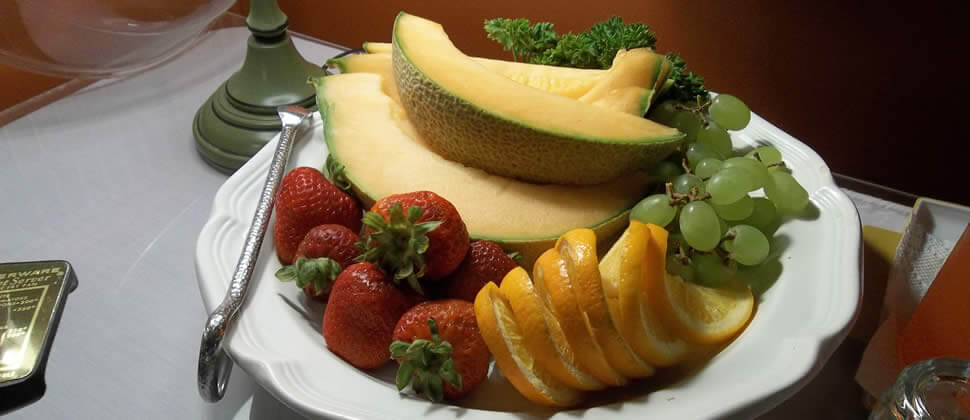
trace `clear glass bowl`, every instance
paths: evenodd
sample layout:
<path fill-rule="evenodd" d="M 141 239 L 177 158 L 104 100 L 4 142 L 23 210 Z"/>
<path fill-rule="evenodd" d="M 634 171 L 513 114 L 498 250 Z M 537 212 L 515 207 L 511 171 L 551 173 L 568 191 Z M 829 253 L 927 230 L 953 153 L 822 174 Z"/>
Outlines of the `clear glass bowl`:
<path fill-rule="evenodd" d="M 0 4 L 0 62 L 35 72 L 60 76 L 88 78 L 114 77 L 140 71 L 162 62 L 188 47 L 205 31 L 209 24 L 229 9 L 235 0 L 2 0 Z"/>
<path fill-rule="evenodd" d="M 884 394 L 870 416 L 870 420 L 963 420 L 970 419 L 970 361 L 951 358 L 937 358 L 913 363 L 902 371 L 893 387 Z"/>

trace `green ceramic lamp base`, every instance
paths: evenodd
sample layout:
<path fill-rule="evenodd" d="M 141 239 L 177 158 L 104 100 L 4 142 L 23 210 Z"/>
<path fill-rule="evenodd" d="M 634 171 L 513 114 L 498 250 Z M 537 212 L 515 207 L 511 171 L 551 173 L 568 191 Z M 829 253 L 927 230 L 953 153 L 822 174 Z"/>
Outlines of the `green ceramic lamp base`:
<path fill-rule="evenodd" d="M 303 58 L 296 49 L 286 31 L 286 16 L 280 12 L 275 0 L 254 0 L 251 4 L 250 14 L 247 23 L 252 33 L 247 42 L 247 53 L 242 68 L 221 85 L 198 110 L 193 122 L 193 131 L 198 152 L 206 162 L 224 172 L 233 172 L 247 161 L 280 131 L 281 125 L 276 110 L 278 106 L 297 105 L 307 108 L 315 107 L 315 90 L 307 82 L 308 77 L 324 75 L 323 70 Z"/>

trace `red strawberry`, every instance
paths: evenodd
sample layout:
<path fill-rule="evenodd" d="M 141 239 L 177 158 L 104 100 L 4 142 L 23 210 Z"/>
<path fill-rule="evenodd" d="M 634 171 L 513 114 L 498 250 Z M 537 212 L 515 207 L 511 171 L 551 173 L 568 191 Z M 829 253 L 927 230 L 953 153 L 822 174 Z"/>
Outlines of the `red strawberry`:
<path fill-rule="evenodd" d="M 516 261 L 506 253 L 497 243 L 486 240 L 479 240 L 471 243 L 468 253 L 457 270 L 453 273 L 448 282 L 447 297 L 474 302 L 475 298 L 482 287 L 489 282 L 493 282 L 499 285 L 506 274 L 518 265 Z"/>
<path fill-rule="evenodd" d="M 423 302 L 408 310 L 400 319 L 394 329 L 394 342 L 391 346 L 391 356 L 400 363 L 396 381 L 399 391 L 411 383 L 413 389 L 417 392 L 426 394 L 432 401 L 440 401 L 442 396 L 454 400 L 464 397 L 480 385 L 487 376 L 490 353 L 479 331 L 472 302 L 454 299 Z M 443 348 L 442 342 L 449 342 L 451 349 Z"/>
<path fill-rule="evenodd" d="M 409 193 L 392 195 L 377 201 L 363 220 L 366 229 L 368 250 L 362 256 L 367 261 L 376 262 L 397 280 L 406 279 L 416 290 L 421 290 L 417 280 L 421 278 L 430 281 L 440 280 L 454 271 L 465 257 L 469 246 L 469 239 L 467 229 L 456 208 L 444 198 L 430 191 L 420 191 Z"/>
<path fill-rule="evenodd" d="M 297 286 L 303 288 L 305 294 L 312 299 L 326 302 L 329 292 L 334 280 L 343 269 L 355 263 L 354 259 L 361 253 L 355 244 L 359 241 L 358 235 L 343 225 L 325 224 L 312 228 L 299 244 L 296 251 L 294 264 L 284 266 L 276 272 L 276 277 L 282 281 L 295 281 Z"/>
<path fill-rule="evenodd" d="M 345 268 L 336 279 L 331 290 L 329 300 L 325 310 L 322 326 L 323 334 L 329 349 L 355 367 L 362 369 L 372 369 L 384 365 L 390 358 L 389 348 L 397 321 L 415 302 L 415 297 L 406 294 L 392 283 L 375 265 L 368 263 L 358 263 Z"/>
<path fill-rule="evenodd" d="M 318 169 L 307 167 L 297 167 L 286 174 L 281 182 L 276 204 L 276 222 L 274 232 L 274 238 L 278 257 L 282 264 L 288 265 L 293 263 L 297 247 L 310 229 L 321 224 L 340 224 L 355 232 L 359 232 L 361 225 L 361 209 L 353 198 L 329 182 Z"/>

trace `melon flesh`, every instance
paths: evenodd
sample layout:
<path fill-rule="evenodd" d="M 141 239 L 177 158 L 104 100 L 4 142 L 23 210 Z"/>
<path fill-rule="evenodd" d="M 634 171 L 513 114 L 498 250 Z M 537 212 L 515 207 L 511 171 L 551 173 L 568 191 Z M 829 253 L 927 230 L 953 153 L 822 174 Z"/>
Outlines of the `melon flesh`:
<path fill-rule="evenodd" d="M 392 49 L 392 46 L 390 42 L 364 42 L 363 47 L 364 51 L 368 53 L 391 53 Z"/>
<path fill-rule="evenodd" d="M 683 134 L 672 128 L 661 125 L 641 117 L 599 107 L 525 86 L 489 70 L 459 51 L 451 42 L 440 24 L 401 12 L 394 25 L 392 59 L 393 73 L 402 103 L 416 129 L 428 140 L 432 150 L 451 160 L 482 169 L 491 173 L 536 182 L 567 184 L 596 184 L 651 166 L 674 151 L 682 142 Z"/>
<path fill-rule="evenodd" d="M 638 48 L 630 50 L 619 50 L 614 58 L 613 64 L 600 81 L 578 99 L 579 101 L 630 114 L 642 116 L 646 113 L 656 96 L 655 94 L 666 80 L 672 65 L 663 55 L 657 54 L 646 48 Z"/>
<path fill-rule="evenodd" d="M 542 65 L 477 57 L 471 57 L 475 61 L 491 71 L 500 74 L 521 84 L 533 87 L 561 96 L 578 99 L 588 92 L 603 79 L 608 70 L 584 69 Z M 367 42 L 364 49 L 370 54 L 364 55 L 360 54 L 338 58 L 332 61 L 343 61 L 345 67 L 351 72 L 366 71 L 361 69 L 366 67 L 373 68 L 375 60 L 384 60 L 383 56 L 371 58 L 364 57 L 387 54 L 388 64 L 388 72 L 390 76 L 390 56 L 392 49 L 392 44 L 386 43 Z M 361 61 L 361 66 L 357 66 L 357 60 Z M 366 65 L 363 61 L 369 61 Z"/>
<path fill-rule="evenodd" d="M 644 115 L 652 102 L 656 89 L 664 82 L 659 78 L 666 78 L 671 65 L 664 57 L 644 48 L 619 51 L 611 68 L 605 71 L 548 66 L 480 58 L 472 58 L 486 68 L 522 84 L 557 95 L 576 99 L 599 107 L 636 115 Z M 356 54 L 328 60 L 326 64 L 337 68 L 343 73 L 369 72 L 378 74 L 385 78 L 382 84 L 384 91 L 400 104 L 400 98 L 393 79 L 391 53 L 381 52 L 368 54 Z"/>
<path fill-rule="evenodd" d="M 626 226 L 628 211 L 643 195 L 647 187 L 646 177 L 639 174 L 606 184 L 589 186 L 538 185 L 498 176 L 448 160 L 431 151 L 425 139 L 417 133 L 402 107 L 382 91 L 380 75 L 365 73 L 349 73 L 316 79 L 318 105 L 324 120 L 324 135 L 331 155 L 343 165 L 356 194 L 369 206 L 377 199 L 388 195 L 420 190 L 430 190 L 446 198 L 456 206 L 473 238 L 494 240 L 510 251 L 519 251 L 525 258 L 523 262 L 528 267 L 540 253 L 552 247 L 556 239 L 567 230 L 583 227 L 593 228 L 601 240 L 612 240 Z"/>

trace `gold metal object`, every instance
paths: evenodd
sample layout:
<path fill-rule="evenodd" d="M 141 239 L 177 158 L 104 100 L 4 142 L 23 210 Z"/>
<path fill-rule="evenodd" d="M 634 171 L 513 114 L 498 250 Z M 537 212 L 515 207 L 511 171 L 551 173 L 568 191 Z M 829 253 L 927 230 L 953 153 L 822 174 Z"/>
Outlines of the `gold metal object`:
<path fill-rule="evenodd" d="M 42 261 L 40 262 L 12 263 L 0 264 L 0 388 L 24 382 L 42 370 L 68 293 L 76 287 L 77 281 L 70 264 L 65 261 Z"/>

